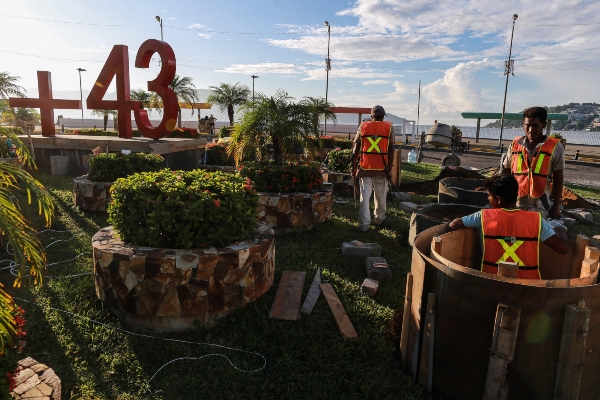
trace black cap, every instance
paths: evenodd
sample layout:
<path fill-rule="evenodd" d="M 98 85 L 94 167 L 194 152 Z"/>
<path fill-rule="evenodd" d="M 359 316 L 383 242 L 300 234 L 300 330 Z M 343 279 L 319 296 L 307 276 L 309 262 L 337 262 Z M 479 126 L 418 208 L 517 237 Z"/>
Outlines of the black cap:
<path fill-rule="evenodd" d="M 372 117 L 381 117 L 386 115 L 383 107 L 379 105 L 375 105 L 377 106 L 372 107 L 371 114 Z"/>

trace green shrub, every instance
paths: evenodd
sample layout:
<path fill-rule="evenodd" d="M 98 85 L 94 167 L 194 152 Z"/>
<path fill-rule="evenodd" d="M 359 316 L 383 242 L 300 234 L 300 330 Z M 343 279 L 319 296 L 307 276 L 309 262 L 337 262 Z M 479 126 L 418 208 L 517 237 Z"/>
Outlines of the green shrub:
<path fill-rule="evenodd" d="M 563 135 L 559 132 L 552 132 L 554 133 L 550 134 L 550 137 L 555 138 L 560 140 L 564 139 Z"/>
<path fill-rule="evenodd" d="M 334 141 L 334 147 L 338 147 L 343 150 L 347 149 L 351 149 L 353 144 L 352 140 L 341 138 L 335 138 Z"/>
<path fill-rule="evenodd" d="M 259 192 L 273 192 L 278 193 L 301 192 L 305 192 L 322 189 L 323 184 L 321 171 L 318 163 L 284 162 L 283 165 L 277 165 L 270 161 L 259 161 L 257 162 L 249 162 L 241 167 L 240 172 L 243 176 L 250 178 Z"/>
<path fill-rule="evenodd" d="M 85 129 L 72 129 L 74 130 L 65 129 L 65 133 L 70 134 L 82 135 L 89 136 L 114 136 L 116 137 L 120 134 L 116 131 L 105 131 L 101 129 L 93 129 L 87 128 Z M 143 137 L 140 131 L 136 129 L 132 129 L 132 137 Z"/>
<path fill-rule="evenodd" d="M 219 131 L 218 137 L 221 138 L 230 137 L 234 129 L 234 127 L 228 126 L 222 126 Z"/>
<path fill-rule="evenodd" d="M 205 165 L 209 165 L 230 166 L 234 165 L 234 161 L 232 157 L 227 154 L 227 144 L 221 143 L 210 143 L 206 145 L 205 151 L 206 155 L 205 161 Z"/>
<path fill-rule="evenodd" d="M 111 188 L 113 201 L 108 206 L 109 217 L 116 230 L 124 241 L 136 245 L 169 248 L 192 248 L 216 245 L 226 245 L 248 238 L 256 227 L 258 198 L 250 180 L 238 174 L 232 175 L 219 172 L 209 173 L 200 170 L 188 171 L 172 171 L 166 170 L 136 174 L 117 180 Z"/>
<path fill-rule="evenodd" d="M 176 129 L 167 136 L 169 138 L 197 138 L 199 137 L 198 130 L 193 128 L 174 128 Z"/>
<path fill-rule="evenodd" d="M 143 153 L 134 153 L 127 155 L 120 153 L 104 153 L 91 158 L 89 165 L 89 170 L 88 177 L 91 181 L 98 182 L 111 182 L 135 173 L 142 172 L 158 171 L 164 167 L 164 160 L 160 155 Z"/>
<path fill-rule="evenodd" d="M 352 150 L 347 149 L 345 150 L 333 150 L 328 153 L 328 160 L 327 167 L 330 171 L 342 173 L 350 173 L 351 168 L 352 154 Z"/>

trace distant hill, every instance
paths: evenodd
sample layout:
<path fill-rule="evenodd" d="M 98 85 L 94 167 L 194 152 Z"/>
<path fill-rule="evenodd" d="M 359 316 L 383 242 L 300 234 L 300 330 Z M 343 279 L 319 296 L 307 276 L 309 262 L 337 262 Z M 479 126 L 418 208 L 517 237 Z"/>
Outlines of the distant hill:
<path fill-rule="evenodd" d="M 600 127 L 594 127 L 594 122 L 600 118 L 600 104 L 595 103 L 572 103 L 551 107 L 544 106 L 548 111 L 548 113 L 562 113 L 569 114 L 569 120 L 565 121 L 552 121 L 552 128 L 555 130 L 600 130 Z M 510 120 L 504 122 L 504 128 L 520 128 L 523 126 L 522 121 Z M 500 119 L 486 125 L 485 128 L 500 128 Z M 521 110 L 520 114 L 525 110 Z"/>

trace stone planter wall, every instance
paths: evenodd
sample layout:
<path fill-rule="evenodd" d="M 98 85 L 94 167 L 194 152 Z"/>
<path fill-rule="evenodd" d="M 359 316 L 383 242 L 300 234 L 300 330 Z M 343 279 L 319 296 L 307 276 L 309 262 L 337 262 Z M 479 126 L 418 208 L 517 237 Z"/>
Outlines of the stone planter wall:
<path fill-rule="evenodd" d="M 73 181 L 73 186 L 74 202 L 75 206 L 83 210 L 96 211 L 106 211 L 107 205 L 111 200 L 110 191 L 113 182 L 93 182 L 89 180 L 87 175 L 76 177 Z"/>
<path fill-rule="evenodd" d="M 11 394 L 15 400 L 27 399 L 32 400 L 60 400 L 62 391 L 60 378 L 55 374 L 54 370 L 30 357 L 18 361 L 19 371 L 15 378 L 15 387 Z"/>
<path fill-rule="evenodd" d="M 222 248 L 179 250 L 132 246 L 122 243 L 111 226 L 103 229 L 92 238 L 96 294 L 120 320 L 134 327 L 157 332 L 177 332 L 192 328 L 195 323 L 211 325 L 219 318 L 238 308 L 255 300 L 268 291 L 273 282 L 274 275 L 275 249 L 272 229 L 264 225 L 248 240 Z"/>
<path fill-rule="evenodd" d="M 318 223 L 330 220 L 332 215 L 332 210 L 333 194 L 328 191 L 318 191 L 320 192 L 275 194 L 276 193 L 258 193 L 259 199 L 259 203 L 258 214 L 260 222 L 264 222 L 277 233 L 283 233 L 291 230 L 300 229 L 311 229 Z"/>
<path fill-rule="evenodd" d="M 333 184 L 333 191 L 334 195 L 339 196 L 354 197 L 354 182 L 351 174 L 325 171 L 323 174 L 323 181 L 328 182 Z"/>

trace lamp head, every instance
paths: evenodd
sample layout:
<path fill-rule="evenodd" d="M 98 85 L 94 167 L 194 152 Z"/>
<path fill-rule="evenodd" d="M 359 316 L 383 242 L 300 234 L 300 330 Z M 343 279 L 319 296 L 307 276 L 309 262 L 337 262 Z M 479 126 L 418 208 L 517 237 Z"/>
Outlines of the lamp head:
<path fill-rule="evenodd" d="M 512 18 L 513 18 L 514 21 L 516 21 L 518 17 L 517 13 L 516 15 L 515 13 Z"/>
<path fill-rule="evenodd" d="M 329 22 L 327 21 L 325 21 L 324 24 L 325 26 L 329 26 Z"/>
<path fill-rule="evenodd" d="M 155 17 L 158 22 L 160 22 L 161 19 L 160 16 L 157 16 Z"/>
<path fill-rule="evenodd" d="M 83 72 L 87 70 L 82 68 L 77 68 L 78 71 Z"/>

